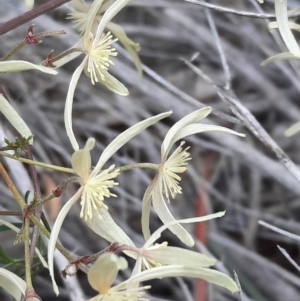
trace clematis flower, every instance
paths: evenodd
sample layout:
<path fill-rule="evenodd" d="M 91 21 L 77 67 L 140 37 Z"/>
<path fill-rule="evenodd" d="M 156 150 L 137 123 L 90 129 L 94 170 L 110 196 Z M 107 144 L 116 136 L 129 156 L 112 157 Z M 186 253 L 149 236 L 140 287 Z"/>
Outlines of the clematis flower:
<path fill-rule="evenodd" d="M 139 43 L 136 43 L 129 38 L 126 34 L 124 30 L 120 25 L 110 22 L 108 22 L 105 27 L 109 31 L 114 35 L 125 48 L 131 56 L 136 67 L 141 77 L 142 74 L 142 65 L 137 52 L 140 51 L 140 47 Z M 75 27 L 78 27 L 81 35 L 85 35 L 84 34 L 86 30 L 86 26 L 88 19 L 88 15 L 89 7 L 84 0 L 74 0 L 69 3 L 76 10 L 69 14 L 69 19 L 72 19 Z M 102 4 L 94 20 L 91 31 L 93 33 L 95 32 L 98 25 L 102 18 L 102 14 L 108 9 L 111 4 L 111 1 L 107 1 Z"/>
<path fill-rule="evenodd" d="M 115 254 L 109 253 L 105 253 L 99 257 L 88 273 L 88 278 L 89 282 L 94 289 L 100 293 L 87 301 L 147 301 L 148 299 L 144 297 L 144 291 L 150 288 L 150 286 L 139 287 L 140 282 L 146 281 L 159 278 L 160 279 L 166 277 L 177 277 L 179 276 L 205 279 L 226 288 L 232 292 L 238 291 L 238 288 L 234 281 L 229 277 L 217 271 L 214 275 L 209 274 L 205 275 L 205 272 L 197 268 L 189 267 L 184 267 L 180 265 L 172 265 L 154 268 L 150 270 L 147 270 L 135 275 L 124 281 L 114 286 L 112 286 L 116 278 L 118 271 L 125 269 L 127 263 L 124 258 L 118 258 Z"/>
<path fill-rule="evenodd" d="M 279 31 L 284 42 L 289 51 L 283 53 L 277 54 L 267 59 L 261 63 L 262 67 L 272 62 L 283 59 L 300 59 L 300 50 L 297 42 L 291 30 L 292 27 L 294 29 L 295 25 L 291 25 L 288 19 L 287 0 L 275 0 L 275 5 L 276 23 L 271 23 L 270 28 L 278 27 Z"/>
<path fill-rule="evenodd" d="M 108 72 L 109 67 L 114 64 L 111 59 L 112 56 L 116 56 L 117 54 L 116 50 L 112 48 L 112 44 L 117 41 L 110 32 L 103 33 L 106 26 L 110 20 L 131 0 L 117 0 L 107 8 L 98 25 L 95 34 L 93 30 L 94 21 L 100 8 L 103 4 L 103 0 L 95 0 L 88 11 L 87 20 L 85 33 L 82 39 L 82 45 L 85 56 L 82 62 L 75 71 L 72 76 L 67 95 L 66 101 L 64 118 L 65 122 L 66 130 L 74 150 L 78 150 L 79 148 L 72 129 L 72 109 L 74 93 L 80 76 L 83 71 L 85 71 L 86 75 L 91 78 L 92 85 L 99 82 L 115 93 L 126 96 L 128 92 L 127 88 Z M 67 57 L 65 61 L 69 61 Z"/>
<path fill-rule="evenodd" d="M 104 197 L 116 196 L 109 191 L 113 186 L 118 185 L 114 180 L 120 172 L 112 166 L 107 169 L 102 170 L 103 166 L 111 157 L 117 151 L 132 138 L 151 125 L 170 115 L 172 111 L 160 114 L 142 121 L 131 127 L 114 139 L 105 149 L 99 159 L 94 169 L 91 172 L 91 162 L 90 151 L 94 146 L 94 139 L 89 139 L 84 148 L 74 152 L 72 159 L 72 167 L 79 176 L 81 186 L 72 198 L 68 200 L 59 213 L 57 217 L 51 233 L 48 249 L 48 260 L 49 270 L 55 291 L 58 295 L 58 289 L 54 277 L 53 259 L 55 247 L 59 231 L 66 216 L 73 205 L 81 198 L 81 204 L 82 208 L 80 216 L 84 218 L 88 226 L 99 235 L 110 241 L 116 234 L 125 243 L 133 246 L 132 242 L 120 227 L 114 222 L 109 213 L 107 205 L 104 202 Z"/>
<path fill-rule="evenodd" d="M 191 159 L 188 151 L 189 147 L 183 148 L 184 142 L 182 142 L 174 152 L 174 153 L 169 156 L 170 152 L 176 141 L 193 134 L 204 132 L 215 131 L 233 134 L 243 137 L 245 135 L 223 127 L 214 125 L 202 124 L 196 123 L 208 115 L 209 115 L 212 109 L 209 107 L 205 107 L 190 114 L 181 119 L 180 121 L 173 125 L 167 134 L 162 144 L 161 151 L 161 162 L 159 172 L 152 181 L 146 191 L 143 198 L 142 219 L 142 228 L 145 239 L 147 240 L 150 236 L 149 223 L 151 202 L 153 205 L 154 209 L 164 224 L 171 222 L 175 220 L 168 208 L 166 201 L 170 203 L 170 195 L 173 199 L 178 194 L 182 194 L 182 189 L 179 184 L 181 178 L 178 174 L 185 172 L 187 168 L 187 161 Z M 189 246 L 194 246 L 194 241 L 191 235 L 179 224 L 174 224 L 169 229 L 184 243 Z"/>
<path fill-rule="evenodd" d="M 216 260 L 203 254 L 193 251 L 181 248 L 169 246 L 167 242 L 160 244 L 153 244 L 161 237 L 161 233 L 176 223 L 180 224 L 185 223 L 190 223 L 201 222 L 224 216 L 225 212 L 220 212 L 218 213 L 212 214 L 200 217 L 178 220 L 166 224 L 157 229 L 149 238 L 141 248 L 131 248 L 137 252 L 136 263 L 133 270 L 132 276 L 139 274 L 143 270 L 141 268 L 150 269 L 156 266 L 160 266 L 173 264 L 174 265 L 178 264 L 185 267 L 201 269 L 213 266 L 216 262 Z M 211 272 L 213 274 L 217 271 L 205 269 L 205 274 L 209 274 Z"/>

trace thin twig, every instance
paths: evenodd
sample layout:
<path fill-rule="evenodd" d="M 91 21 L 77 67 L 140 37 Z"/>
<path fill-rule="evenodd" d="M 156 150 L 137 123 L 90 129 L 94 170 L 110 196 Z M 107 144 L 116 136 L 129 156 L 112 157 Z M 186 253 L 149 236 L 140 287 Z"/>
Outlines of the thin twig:
<path fill-rule="evenodd" d="M 298 168 L 272 138 L 260 124 L 250 111 L 246 107 L 242 105 L 240 101 L 236 96 L 233 91 L 229 91 L 217 86 L 209 77 L 198 68 L 185 59 L 185 63 L 197 74 L 208 83 L 212 85 L 222 100 L 228 105 L 231 110 L 240 120 L 244 122 L 245 126 L 267 147 L 274 153 L 285 168 L 300 182 L 300 171 Z"/>
<path fill-rule="evenodd" d="M 39 6 L 38 6 L 30 11 L 23 14 L 1 25 L 0 26 L 0 35 L 2 35 L 22 25 L 27 22 L 32 20 L 43 14 L 56 8 L 72 0 L 50 0 L 45 3 Z"/>
<path fill-rule="evenodd" d="M 254 18 L 265 19 L 274 18 L 277 17 L 273 14 L 267 14 L 257 13 L 242 11 L 238 11 L 234 9 L 224 7 L 208 3 L 197 0 L 183 0 L 187 2 L 188 2 L 210 9 L 220 12 L 224 13 L 228 13 L 240 16 Z M 289 17 L 295 17 L 299 16 L 299 13 L 295 13 L 297 14 L 290 14 Z"/>

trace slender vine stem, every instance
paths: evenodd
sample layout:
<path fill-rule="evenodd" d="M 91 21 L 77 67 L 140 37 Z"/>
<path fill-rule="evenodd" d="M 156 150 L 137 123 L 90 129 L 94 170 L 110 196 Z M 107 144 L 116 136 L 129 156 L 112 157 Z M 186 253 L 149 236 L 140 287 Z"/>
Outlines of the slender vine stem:
<path fill-rule="evenodd" d="M 42 167 L 45 168 L 54 170 L 68 173 L 75 174 L 75 172 L 74 170 L 70 168 L 66 168 L 54 165 L 48 164 L 42 162 L 31 160 L 24 158 L 20 157 L 18 158 L 12 155 L 2 151 L 0 151 L 0 155 L 28 164 L 29 164 Z"/>
<path fill-rule="evenodd" d="M 30 247 L 29 228 L 29 220 L 28 216 L 25 216 L 24 221 L 24 236 L 25 254 L 25 278 L 27 286 L 27 290 L 28 288 L 29 290 L 33 288 L 32 284 L 31 271 L 31 262 L 32 262 L 30 254 Z"/>

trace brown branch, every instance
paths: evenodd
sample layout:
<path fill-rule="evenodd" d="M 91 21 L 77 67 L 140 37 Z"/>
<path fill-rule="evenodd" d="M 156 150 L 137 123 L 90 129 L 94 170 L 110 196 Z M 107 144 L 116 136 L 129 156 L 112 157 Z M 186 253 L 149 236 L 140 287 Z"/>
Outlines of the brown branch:
<path fill-rule="evenodd" d="M 0 35 L 2 35 L 24 24 L 25 23 L 30 21 L 45 13 L 54 9 L 72 0 L 50 0 L 45 3 L 35 8 L 30 11 L 23 14 L 5 23 L 0 25 Z"/>

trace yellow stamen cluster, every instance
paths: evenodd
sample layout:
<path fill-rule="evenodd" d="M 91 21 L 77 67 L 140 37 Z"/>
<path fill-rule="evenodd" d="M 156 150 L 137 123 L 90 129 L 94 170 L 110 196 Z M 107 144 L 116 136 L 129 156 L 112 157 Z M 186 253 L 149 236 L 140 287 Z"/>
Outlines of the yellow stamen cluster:
<path fill-rule="evenodd" d="M 119 39 L 113 39 L 113 35 L 109 32 L 102 35 L 98 42 L 95 46 L 91 47 L 90 51 L 88 51 L 88 63 L 87 70 L 91 78 L 92 84 L 94 84 L 100 80 L 105 81 L 105 76 L 102 71 L 104 70 L 107 71 L 110 65 L 114 65 L 113 61 L 110 60 L 110 56 L 117 56 L 117 52 L 116 49 L 110 46 Z"/>
<path fill-rule="evenodd" d="M 185 142 L 181 142 L 180 146 L 178 147 L 165 163 L 162 164 L 160 168 L 160 173 L 162 177 L 163 185 L 163 191 L 169 201 L 170 194 L 174 200 L 176 195 L 182 193 L 182 189 L 179 184 L 181 178 L 178 174 L 187 171 L 187 161 L 191 159 L 190 154 L 188 151 L 189 147 L 183 149 L 182 145 L 183 146 Z"/>
<path fill-rule="evenodd" d="M 111 193 L 109 189 L 119 184 L 112 179 L 116 178 L 119 174 L 119 169 L 114 169 L 114 165 L 113 165 L 94 177 L 92 177 L 84 184 L 84 188 L 81 199 L 81 203 L 82 208 L 81 210 L 80 217 L 86 220 L 91 219 L 94 213 L 99 214 L 98 208 L 108 209 L 107 205 L 104 204 L 104 198 L 115 197 L 117 196 L 115 194 Z"/>

